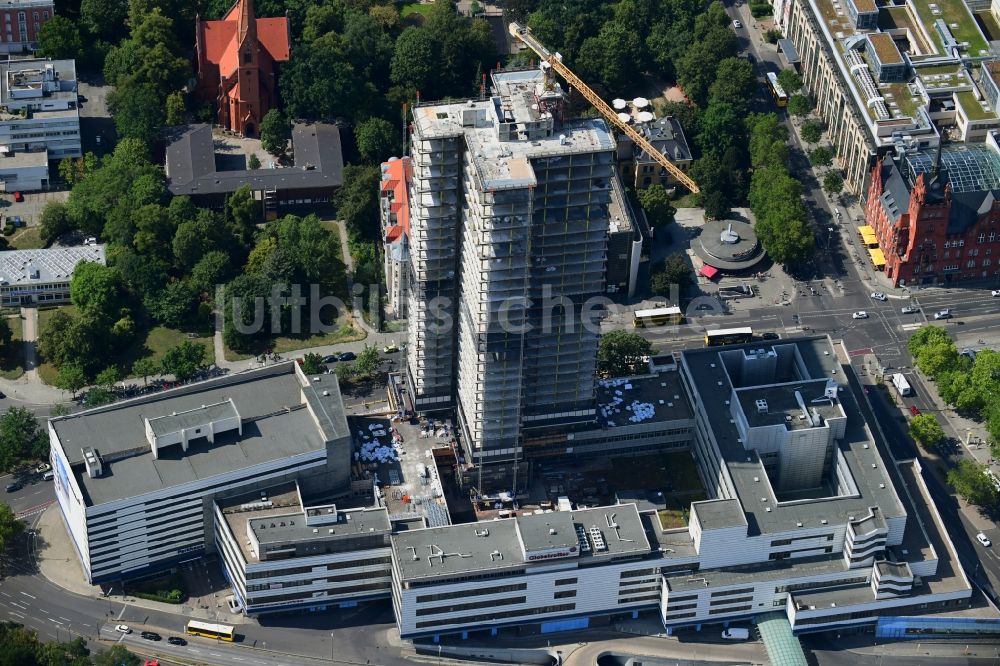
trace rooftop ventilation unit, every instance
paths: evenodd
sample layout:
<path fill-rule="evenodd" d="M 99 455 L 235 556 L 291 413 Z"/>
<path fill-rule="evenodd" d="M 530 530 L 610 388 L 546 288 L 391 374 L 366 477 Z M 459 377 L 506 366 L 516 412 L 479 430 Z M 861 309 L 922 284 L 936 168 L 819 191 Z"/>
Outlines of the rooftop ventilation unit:
<path fill-rule="evenodd" d="M 756 399 L 755 403 L 758 414 L 768 414 L 768 404 L 766 399 Z"/>

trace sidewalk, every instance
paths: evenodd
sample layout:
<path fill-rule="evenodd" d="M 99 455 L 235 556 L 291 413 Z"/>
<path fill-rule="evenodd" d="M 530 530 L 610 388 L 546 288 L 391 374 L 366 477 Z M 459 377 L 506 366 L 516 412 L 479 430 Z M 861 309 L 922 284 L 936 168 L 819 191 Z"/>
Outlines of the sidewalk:
<path fill-rule="evenodd" d="M 57 504 L 53 504 L 42 514 L 35 528 L 39 538 L 36 543 L 41 544 L 35 556 L 41 575 L 54 584 L 73 594 L 99 599 L 105 599 L 135 607 L 215 622 L 220 621 L 232 621 L 233 616 L 225 611 L 219 612 L 194 606 L 196 600 L 190 599 L 184 604 L 170 604 L 114 594 L 110 598 L 105 596 L 100 586 L 87 584 L 75 551 L 65 527 Z M 240 616 L 240 623 L 252 622 L 249 618 Z"/>

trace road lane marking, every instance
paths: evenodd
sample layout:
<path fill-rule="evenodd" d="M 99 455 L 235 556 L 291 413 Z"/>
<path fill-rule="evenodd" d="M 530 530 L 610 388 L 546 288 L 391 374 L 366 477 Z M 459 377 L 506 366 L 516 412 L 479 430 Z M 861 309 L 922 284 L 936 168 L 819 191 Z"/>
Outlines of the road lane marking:
<path fill-rule="evenodd" d="M 62 625 L 62 622 L 59 621 L 55 619 L 50 618 L 50 621 L 57 625 Z"/>
<path fill-rule="evenodd" d="M 21 605 L 15 602 L 11 602 L 11 605 L 26 611 L 27 609 L 28 611 L 27 607 Z"/>
<path fill-rule="evenodd" d="M 71 622 L 71 620 L 67 618 L 60 616 L 59 615 L 59 619 L 66 621 L 67 623 Z"/>
<path fill-rule="evenodd" d="M 46 610 L 42 608 L 38 608 L 39 611 L 44 613 L 48 615 L 49 613 L 50 615 L 49 611 Z"/>
<path fill-rule="evenodd" d="M 7 611 L 10 615 L 18 617 L 25 620 L 26 616 L 24 614 L 18 613 L 14 611 Z"/>
<path fill-rule="evenodd" d="M 193 647 L 188 649 L 190 650 L 188 651 L 196 653 L 200 653 L 201 651 L 200 649 L 194 648 Z"/>
<path fill-rule="evenodd" d="M 32 599 L 36 599 L 38 597 L 35 597 L 35 596 L 23 591 L 20 591 L 20 595 L 21 594 L 28 597 Z"/>
<path fill-rule="evenodd" d="M 2 595 L 9 598 L 13 598 L 12 595 L 8 594 L 5 592 L 0 591 L 0 595 Z"/>

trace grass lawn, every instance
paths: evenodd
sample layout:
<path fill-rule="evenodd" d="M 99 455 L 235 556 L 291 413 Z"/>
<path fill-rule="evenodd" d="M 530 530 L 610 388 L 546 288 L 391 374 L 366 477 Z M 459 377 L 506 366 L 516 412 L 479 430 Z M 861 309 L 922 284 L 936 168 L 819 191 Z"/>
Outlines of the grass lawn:
<path fill-rule="evenodd" d="M 348 318 L 343 317 L 337 320 L 337 327 L 333 332 L 305 337 L 278 337 L 273 340 L 273 350 L 278 353 L 284 353 L 303 349 L 362 340 L 366 337 L 366 333 L 353 325 Z"/>
<path fill-rule="evenodd" d="M 657 512 L 658 517 L 661 523 L 662 529 L 667 530 L 687 527 L 688 523 L 684 511 L 675 509 L 665 509 Z"/>
<path fill-rule="evenodd" d="M 6 318 L 12 332 L 11 344 L 0 350 L 0 377 L 10 380 L 19 379 L 24 373 L 24 369 L 22 337 L 22 321 L 19 315 Z"/>
<path fill-rule="evenodd" d="M 674 207 L 679 209 L 682 208 L 692 208 L 697 207 L 697 195 L 693 193 L 689 193 L 680 197 L 673 202 Z"/>
<path fill-rule="evenodd" d="M 7 238 L 8 242 L 13 249 L 21 250 L 42 248 L 43 244 L 40 237 L 40 227 L 25 227 L 18 230 L 11 236 Z"/>
<path fill-rule="evenodd" d="M 402 6 L 400 13 L 401 18 L 405 18 L 409 15 L 414 14 L 419 14 L 426 17 L 430 12 L 432 8 L 432 4 L 410 3 Z"/>
<path fill-rule="evenodd" d="M 986 50 L 988 46 L 975 20 L 962 0 L 936 0 L 937 7 L 940 13 L 935 15 L 929 6 L 932 0 L 915 0 L 913 4 L 921 20 L 934 40 L 936 47 L 940 50 L 942 46 L 940 36 L 933 27 L 935 20 L 942 19 L 949 27 L 955 39 L 959 42 L 968 42 L 969 46 L 966 51 L 970 57 L 980 57 L 980 50 Z M 951 27 L 953 23 L 959 27 Z"/>
<path fill-rule="evenodd" d="M 970 121 L 989 119 L 995 117 L 995 113 L 984 111 L 980 103 L 976 99 L 974 94 L 970 91 L 963 91 L 956 94 L 960 104 L 968 117 Z"/>

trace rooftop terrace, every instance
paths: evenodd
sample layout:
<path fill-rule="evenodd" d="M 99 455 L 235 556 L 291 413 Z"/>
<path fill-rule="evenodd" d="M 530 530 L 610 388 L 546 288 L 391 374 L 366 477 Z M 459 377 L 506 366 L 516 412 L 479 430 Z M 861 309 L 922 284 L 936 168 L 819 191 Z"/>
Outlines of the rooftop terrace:
<path fill-rule="evenodd" d="M 674 372 L 664 372 L 651 376 L 623 379 L 599 380 L 597 388 L 597 398 L 599 406 L 599 417 L 602 423 L 611 427 L 624 426 L 645 421 L 659 421 L 686 420 L 694 417 L 685 397 L 678 373 Z"/>

